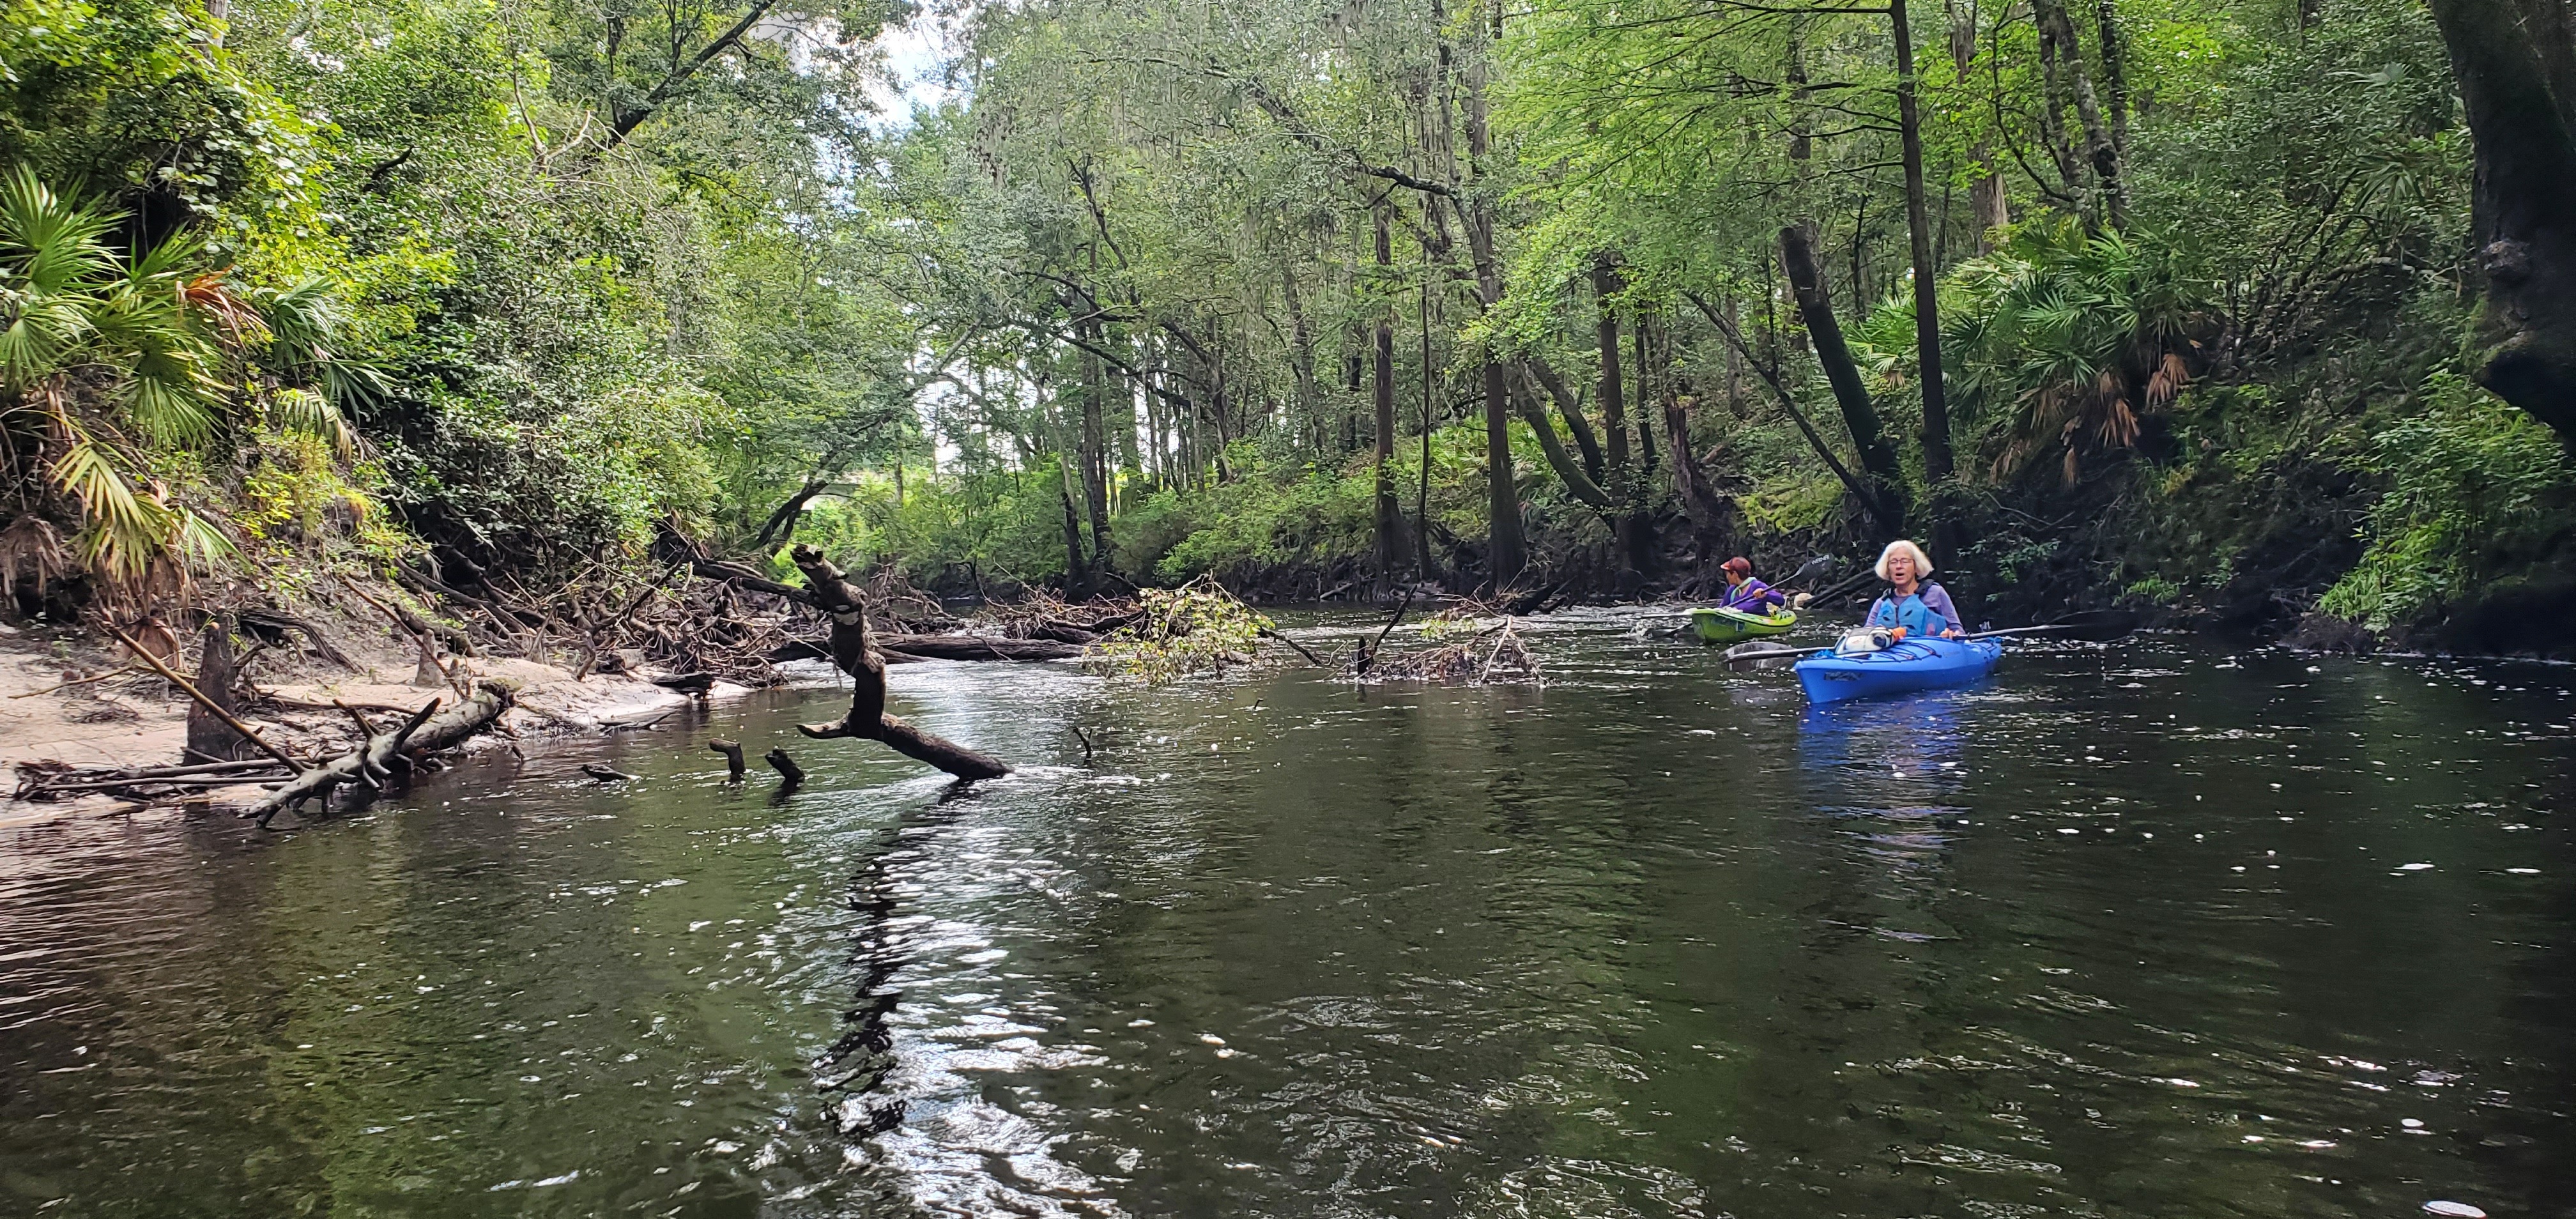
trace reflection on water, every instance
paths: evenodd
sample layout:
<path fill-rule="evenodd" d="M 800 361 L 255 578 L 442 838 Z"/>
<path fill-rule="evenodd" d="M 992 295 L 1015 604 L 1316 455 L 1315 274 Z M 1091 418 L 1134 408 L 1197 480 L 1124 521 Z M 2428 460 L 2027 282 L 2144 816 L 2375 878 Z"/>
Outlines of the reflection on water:
<path fill-rule="evenodd" d="M 1025 763 L 1014 777 L 963 792 L 860 744 L 791 742 L 813 779 L 790 800 L 726 782 L 703 736 L 779 742 L 837 691 L 784 692 L 654 732 L 478 760 L 370 813 L 285 836 L 178 813 L 0 831 L 0 1213 L 60 1215 L 1690 1215 L 2406 1215 L 2437 1199 L 2517 1215 L 2566 1205 L 2576 1038 L 2570 671 L 2536 666 L 2312 660 L 2166 640 L 2015 652 L 1986 686 L 1807 711 L 1786 673 L 1727 674 L 1711 652 L 1596 614 L 1540 623 L 1544 689 L 1356 688 L 1301 671 L 1149 692 L 1047 666 L 909 665 L 896 674 L 909 716 Z M 599 759 L 644 778 L 603 790 L 575 769 Z"/>

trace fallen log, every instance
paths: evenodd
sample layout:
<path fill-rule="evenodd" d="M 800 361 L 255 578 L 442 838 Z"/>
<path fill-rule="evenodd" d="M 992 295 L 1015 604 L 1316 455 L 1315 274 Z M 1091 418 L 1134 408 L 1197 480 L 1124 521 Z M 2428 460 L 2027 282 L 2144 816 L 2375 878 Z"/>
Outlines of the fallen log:
<path fill-rule="evenodd" d="M 744 564 L 699 558 L 692 561 L 691 570 L 696 576 L 744 589 L 779 596 L 795 602 L 813 605 L 813 598 L 807 591 L 769 580 Z"/>
<path fill-rule="evenodd" d="M 805 576 L 814 602 L 831 619 L 829 646 L 835 664 L 854 679 L 852 707 L 842 723 L 799 725 L 799 732 L 812 739 L 851 737 L 880 741 L 897 752 L 966 780 L 993 778 L 1010 773 L 1010 768 L 998 759 L 925 732 L 883 710 L 886 698 L 885 661 L 871 648 L 864 601 L 860 593 L 817 547 L 799 544 L 791 556 Z"/>
<path fill-rule="evenodd" d="M 1082 646 L 1053 639 L 1016 639 L 962 634 L 944 635 L 889 634 L 877 637 L 876 644 L 882 650 L 926 658 L 965 661 L 1042 661 L 1079 658 L 1083 652 Z"/>
<path fill-rule="evenodd" d="M 393 731 L 372 735 L 355 749 L 328 764 L 307 770 L 290 782 L 266 795 L 248 811 L 264 829 L 277 812 L 293 810 L 318 797 L 326 802 L 335 788 L 352 784 L 372 792 L 390 784 L 398 772 L 408 772 L 413 766 L 405 751 L 433 752 L 454 746 L 492 727 L 515 701 L 509 688 L 497 681 L 480 682 L 473 696 L 441 714 L 440 700 L 434 698 Z"/>
<path fill-rule="evenodd" d="M 105 778 L 48 784 L 30 794 L 28 798 L 43 800 L 59 795 L 98 792 L 114 792 L 155 787 L 188 788 L 238 786 L 281 780 L 284 775 L 248 774 Z"/>

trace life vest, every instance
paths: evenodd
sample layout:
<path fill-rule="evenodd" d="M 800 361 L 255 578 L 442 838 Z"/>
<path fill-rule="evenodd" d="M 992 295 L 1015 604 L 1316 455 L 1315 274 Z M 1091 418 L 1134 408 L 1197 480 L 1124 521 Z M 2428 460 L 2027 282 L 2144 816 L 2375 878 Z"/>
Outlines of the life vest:
<path fill-rule="evenodd" d="M 1873 607 L 1865 623 L 1871 626 L 1902 627 L 1912 636 L 1936 635 L 1958 626 L 1925 602 L 1922 592 L 1940 587 L 1936 584 L 1924 583 L 1919 585 L 1916 593 L 1899 598 L 1891 586 Z"/>

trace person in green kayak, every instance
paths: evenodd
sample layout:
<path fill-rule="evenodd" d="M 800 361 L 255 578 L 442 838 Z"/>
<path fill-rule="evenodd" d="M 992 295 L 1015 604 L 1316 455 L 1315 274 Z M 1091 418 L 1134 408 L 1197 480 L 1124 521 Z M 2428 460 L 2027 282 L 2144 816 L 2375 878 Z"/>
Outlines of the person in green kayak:
<path fill-rule="evenodd" d="M 1749 560 L 1739 556 L 1728 559 L 1721 569 L 1729 588 L 1719 607 L 1759 615 L 1769 615 L 1785 605 L 1787 597 L 1751 575 Z"/>
<path fill-rule="evenodd" d="M 1932 572 L 1932 562 L 1922 549 L 1910 540 L 1900 539 L 1889 543 L 1877 561 L 1876 574 L 1888 583 L 1890 589 L 1874 604 L 1864 625 L 1871 628 L 1889 628 L 1897 639 L 1913 636 L 1957 637 L 1962 629 L 1959 614 L 1945 590 L 1926 579 Z"/>

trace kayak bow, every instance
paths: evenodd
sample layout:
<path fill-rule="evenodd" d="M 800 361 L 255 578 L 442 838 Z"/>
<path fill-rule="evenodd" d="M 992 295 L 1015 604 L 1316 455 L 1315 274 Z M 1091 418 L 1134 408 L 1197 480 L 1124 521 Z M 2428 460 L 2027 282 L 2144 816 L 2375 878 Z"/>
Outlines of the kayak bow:
<path fill-rule="evenodd" d="M 1738 609 L 1719 607 L 1700 607 L 1690 611 L 1693 627 L 1701 641 L 1718 644 L 1731 644 L 1754 638 L 1778 635 L 1788 632 L 1797 622 L 1797 614 L 1784 608 L 1768 615 L 1759 615 Z"/>

